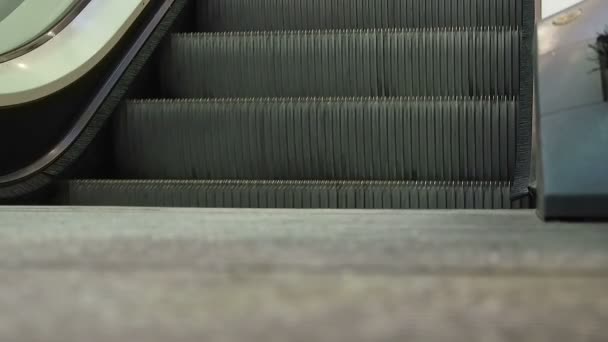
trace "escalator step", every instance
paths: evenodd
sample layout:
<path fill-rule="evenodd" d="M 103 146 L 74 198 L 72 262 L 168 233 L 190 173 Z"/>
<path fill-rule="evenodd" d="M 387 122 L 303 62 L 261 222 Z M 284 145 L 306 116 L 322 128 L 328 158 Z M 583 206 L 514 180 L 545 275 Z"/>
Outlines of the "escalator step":
<path fill-rule="evenodd" d="M 69 181 L 61 184 L 57 203 L 66 205 L 131 206 L 209 207 L 264 208 L 325 208 L 364 209 L 496 209 L 529 208 L 529 199 L 512 202 L 510 198 L 510 183 L 449 183 L 423 182 L 419 183 L 397 182 L 328 182 L 226 181 L 132 181 L 92 180 L 87 181 Z"/>
<path fill-rule="evenodd" d="M 500 26 L 517 27 L 521 18 L 521 0 L 342 0 L 224 0 L 210 0 L 206 1 L 198 1 L 198 19 L 200 31 L 245 31 L 330 29 L 447 27 L 493 27 Z"/>
<path fill-rule="evenodd" d="M 212 179 L 393 180 L 454 180 L 471 181 L 510 180 L 513 175 L 512 167 L 515 156 L 515 135 L 516 101 L 502 98 L 475 99 L 455 98 L 382 98 L 181 100 L 151 100 L 129 101 L 117 115 L 115 128 L 117 164 L 121 178 L 138 179 Z"/>
<path fill-rule="evenodd" d="M 297 97 L 372 96 L 516 96 L 519 91 L 519 31 L 505 28 L 482 28 L 476 29 L 371 30 L 343 31 L 291 31 L 279 32 L 174 34 L 170 39 L 163 58 L 162 74 L 165 96 L 171 98 L 226 97 Z"/>

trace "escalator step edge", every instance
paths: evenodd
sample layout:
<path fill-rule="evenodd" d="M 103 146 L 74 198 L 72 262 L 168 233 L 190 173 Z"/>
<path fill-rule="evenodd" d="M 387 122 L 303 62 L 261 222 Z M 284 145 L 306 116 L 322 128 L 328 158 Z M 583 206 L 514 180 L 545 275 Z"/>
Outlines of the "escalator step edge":
<path fill-rule="evenodd" d="M 510 201 L 510 182 L 394 182 L 266 181 L 160 181 L 138 180 L 73 180 L 58 184 L 58 195 L 54 203 L 62 205 L 91 206 L 188 207 L 233 208 L 283 208 L 372 209 L 517 209 L 530 207 L 529 199 Z"/>
<path fill-rule="evenodd" d="M 198 29 L 202 31 L 242 31 L 328 29 L 344 29 L 363 28 L 367 29 L 382 28 L 438 27 L 514 27 L 519 25 L 521 20 L 521 0 L 357 0 L 324 0 L 320 1 L 284 0 L 210 0 L 197 2 Z"/>
<path fill-rule="evenodd" d="M 206 33 L 172 34 L 163 55 L 162 80 L 165 97 L 189 98 L 210 97 L 252 97 L 419 96 L 517 96 L 519 92 L 519 51 L 520 35 L 519 30 L 493 27 L 469 29 L 355 30 Z"/>

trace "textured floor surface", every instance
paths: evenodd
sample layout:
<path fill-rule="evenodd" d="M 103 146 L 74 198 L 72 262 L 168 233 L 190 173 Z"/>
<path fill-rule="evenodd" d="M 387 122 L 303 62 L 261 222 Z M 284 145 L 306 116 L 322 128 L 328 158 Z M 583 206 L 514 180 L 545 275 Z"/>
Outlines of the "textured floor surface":
<path fill-rule="evenodd" d="M 0 208 L 0 341 L 335 341 L 412 341 L 606 341 L 608 331 L 608 224 L 543 224 L 529 211 L 508 212 L 288 211 L 76 208 Z"/>

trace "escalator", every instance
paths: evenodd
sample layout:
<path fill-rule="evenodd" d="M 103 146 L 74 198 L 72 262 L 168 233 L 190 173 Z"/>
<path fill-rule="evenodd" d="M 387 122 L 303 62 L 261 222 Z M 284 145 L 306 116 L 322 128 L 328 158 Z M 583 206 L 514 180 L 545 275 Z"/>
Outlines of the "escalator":
<path fill-rule="evenodd" d="M 600 100 L 608 70 L 593 71 L 598 61 L 586 58 L 592 42 L 597 42 L 597 24 L 604 26 L 608 5 L 604 0 L 588 0 L 582 5 L 537 24 L 535 0 L 69 0 L 36 20 L 15 20 L 22 3 L 49 4 L 49 0 L 1 0 L 0 29 L 7 19 L 31 28 L 10 46 L 0 39 L 0 279 L 0 341 L 97 341 L 304 340 L 603 341 L 607 335 L 608 231 L 602 222 L 542 222 L 533 209 L 538 206 L 543 218 L 605 218 L 608 199 L 605 100 Z M 585 39 L 573 27 L 593 22 L 593 28 L 583 27 Z M 532 139 L 533 108 L 535 113 L 537 139 Z"/>
<path fill-rule="evenodd" d="M 96 166 L 87 165 L 86 156 L 64 168 L 80 171 L 51 173 L 49 202 L 65 205 L 98 205 L 280 208 L 492 209 L 531 208 L 534 204 L 528 192 L 532 102 L 532 46 L 534 14 L 534 1 L 515 0 L 405 1 L 271 1 L 211 0 L 173 3 L 174 20 L 160 22 L 171 27 L 159 45 L 111 114 L 100 138 L 86 142 Z"/>

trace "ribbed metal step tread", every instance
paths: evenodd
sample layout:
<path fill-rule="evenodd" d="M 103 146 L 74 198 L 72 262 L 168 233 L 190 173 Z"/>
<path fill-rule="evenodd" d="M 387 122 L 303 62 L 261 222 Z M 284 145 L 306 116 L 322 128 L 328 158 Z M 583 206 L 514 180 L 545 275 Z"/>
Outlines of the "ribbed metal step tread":
<path fill-rule="evenodd" d="M 121 178 L 146 179 L 321 179 L 378 180 L 508 180 L 512 179 L 515 154 L 515 138 L 516 100 L 501 98 L 476 99 L 464 98 L 388 98 L 276 99 L 174 100 L 155 100 L 129 101 L 116 116 L 115 132 L 117 164 Z"/>
<path fill-rule="evenodd" d="M 519 33 L 517 29 L 495 28 L 471 29 L 361 30 L 261 32 L 173 34 L 170 39 L 163 58 L 162 74 L 166 97 L 269 97 L 336 96 L 514 96 L 519 93 Z"/>
<path fill-rule="evenodd" d="M 530 205 L 528 199 L 514 202 L 510 200 L 510 183 L 493 182 L 472 183 L 445 182 L 336 182 L 294 181 L 289 182 L 267 181 L 148 181 L 84 180 L 86 181 L 68 181 L 59 185 L 58 204 L 73 205 L 82 205 L 200 207 L 275 208 L 330 208 L 375 209 L 501 209 L 526 208 Z"/>
<path fill-rule="evenodd" d="M 491 27 L 502 26 L 517 27 L 521 20 L 522 0 L 319 0 L 315 1 L 307 0 L 209 0 L 207 1 L 198 1 L 197 18 L 200 31 L 240 31 L 300 29 L 335 29 L 380 28 L 432 27 Z"/>

